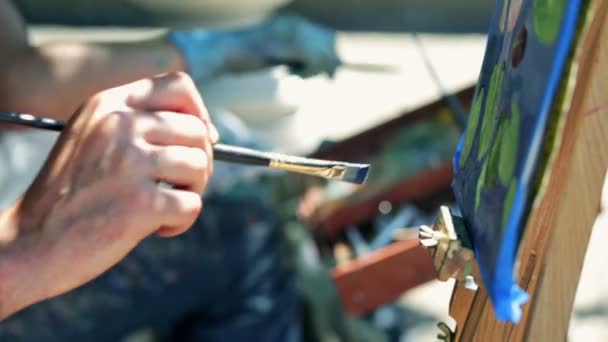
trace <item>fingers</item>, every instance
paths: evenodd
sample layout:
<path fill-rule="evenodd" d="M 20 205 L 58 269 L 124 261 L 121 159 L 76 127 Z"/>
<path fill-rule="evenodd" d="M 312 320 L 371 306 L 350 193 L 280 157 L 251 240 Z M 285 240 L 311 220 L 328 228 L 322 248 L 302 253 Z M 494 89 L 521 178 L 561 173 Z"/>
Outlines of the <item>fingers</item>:
<path fill-rule="evenodd" d="M 170 153 L 166 151 L 163 153 L 175 154 L 184 153 L 184 156 L 174 157 L 168 157 L 163 159 L 170 160 L 176 162 L 181 160 L 190 158 L 193 165 L 206 168 L 205 170 L 195 169 L 196 173 L 204 171 L 207 178 L 213 174 L 213 147 L 209 137 L 207 126 L 198 117 L 169 112 L 155 112 L 153 113 L 144 113 L 138 121 L 138 128 L 147 143 L 156 146 L 179 146 L 196 148 L 200 151 L 194 151 L 188 148 L 182 149 L 173 149 Z M 201 193 L 207 180 L 205 179 L 202 190 L 196 183 L 192 190 Z M 181 183 L 175 183 L 171 182 L 172 184 L 181 185 Z M 199 159 L 204 157 L 204 161 Z M 186 166 L 182 162 L 181 166 Z M 162 179 L 168 181 L 168 179 Z"/>
<path fill-rule="evenodd" d="M 180 146 L 166 146 L 162 147 L 157 147 L 152 152 L 152 157 L 154 164 L 152 175 L 156 181 L 163 181 L 192 192 L 196 194 L 201 194 L 205 188 L 211 175 L 211 171 L 209 167 L 211 161 L 207 153 L 203 150 L 199 148 Z"/>
<path fill-rule="evenodd" d="M 148 143 L 155 145 L 177 145 L 203 148 L 211 143 L 207 126 L 198 117 L 171 112 L 154 112 L 144 114 L 142 120 L 140 120 L 138 129 L 141 131 L 144 138 Z"/>
<path fill-rule="evenodd" d="M 165 75 L 141 81 L 133 92 L 126 100 L 128 105 L 136 109 L 148 111 L 171 111 L 181 113 L 194 115 L 201 119 L 209 128 L 211 138 L 214 143 L 219 140 L 219 135 L 216 128 L 212 123 L 205 105 L 192 79 L 184 73 L 170 73 Z"/>
<path fill-rule="evenodd" d="M 158 215 L 161 228 L 156 232 L 163 237 L 172 237 L 184 233 L 195 221 L 202 209 L 202 197 L 196 193 L 177 189 L 165 188 L 159 187 L 157 195 L 156 211 Z"/>
<path fill-rule="evenodd" d="M 204 105 L 192 80 L 184 73 L 175 72 L 177 73 L 170 73 L 160 76 L 143 80 L 138 85 L 126 100 L 128 105 L 136 109 L 151 111 L 162 110 L 186 113 L 198 116 L 205 115 L 206 111 Z"/>

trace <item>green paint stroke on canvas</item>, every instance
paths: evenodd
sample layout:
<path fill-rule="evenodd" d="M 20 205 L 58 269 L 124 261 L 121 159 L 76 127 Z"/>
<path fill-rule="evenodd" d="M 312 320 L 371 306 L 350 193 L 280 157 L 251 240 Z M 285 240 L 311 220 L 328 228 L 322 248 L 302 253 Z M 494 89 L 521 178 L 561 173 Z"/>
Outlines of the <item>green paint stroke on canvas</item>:
<path fill-rule="evenodd" d="M 475 203 L 475 210 L 478 210 L 481 202 L 481 194 L 485 186 L 487 168 L 488 162 L 484 163 L 479 178 L 477 182 L 476 192 Z"/>
<path fill-rule="evenodd" d="M 566 0 L 534 0 L 534 31 L 539 41 L 543 43 L 543 44 L 552 45 L 557 37 L 559 32 L 566 4 Z"/>
<path fill-rule="evenodd" d="M 508 122 L 502 118 L 498 126 L 497 131 L 494 142 L 489 153 L 487 161 L 488 167 L 485 180 L 486 184 L 491 186 L 495 184 L 497 177 L 499 173 L 500 162 L 501 156 L 500 157 L 501 149 L 501 142 L 503 141 L 503 137 L 507 128 Z"/>
<path fill-rule="evenodd" d="M 517 188 L 517 179 L 512 179 L 509 185 L 505 199 L 502 217 L 502 230 L 505 231 L 509 219 Z"/>
<path fill-rule="evenodd" d="M 497 117 L 501 95 L 504 72 L 502 64 L 497 64 L 492 73 L 484 110 L 479 140 L 478 160 L 482 160 L 489 148 Z"/>
<path fill-rule="evenodd" d="M 521 118 L 518 97 L 514 95 L 512 105 L 511 118 L 506 122 L 504 134 L 502 135 L 500 143 L 500 164 L 498 170 L 498 174 L 500 181 L 504 184 L 509 184 L 514 174 L 517 161 L 517 153 L 519 140 L 520 124 Z"/>
<path fill-rule="evenodd" d="M 464 143 L 460 157 L 460 166 L 462 167 L 466 161 L 470 153 L 476 133 L 478 125 L 479 117 L 481 109 L 481 105 L 483 101 L 484 93 L 484 89 L 482 88 L 477 95 L 473 101 L 470 112 L 468 120 L 468 125 L 465 134 L 465 139 Z"/>

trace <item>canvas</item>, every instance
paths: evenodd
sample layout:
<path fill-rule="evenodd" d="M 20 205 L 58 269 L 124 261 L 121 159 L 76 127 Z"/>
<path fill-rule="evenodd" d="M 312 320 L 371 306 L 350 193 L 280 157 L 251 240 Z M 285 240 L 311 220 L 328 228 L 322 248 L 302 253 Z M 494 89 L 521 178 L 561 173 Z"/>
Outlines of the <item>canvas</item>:
<path fill-rule="evenodd" d="M 489 30 L 486 51 L 466 129 L 454 158 L 455 178 L 453 184 L 454 192 L 473 243 L 474 251 L 483 276 L 483 280 L 493 304 L 497 319 L 516 322 L 521 318 L 521 305 L 526 302 L 528 296 L 515 282 L 515 263 L 519 244 L 535 192 L 547 135 L 555 118 L 552 110 L 560 90 L 561 81 L 567 67 L 582 7 L 582 0 L 497 0 Z"/>

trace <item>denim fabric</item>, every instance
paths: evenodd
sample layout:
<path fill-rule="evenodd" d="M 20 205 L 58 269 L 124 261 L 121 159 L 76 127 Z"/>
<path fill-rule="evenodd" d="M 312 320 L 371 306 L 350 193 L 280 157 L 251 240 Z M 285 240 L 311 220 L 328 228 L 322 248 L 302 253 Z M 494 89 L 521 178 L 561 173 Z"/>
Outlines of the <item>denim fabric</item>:
<path fill-rule="evenodd" d="M 205 200 L 203 214 L 187 233 L 175 239 L 148 238 L 122 262 L 91 283 L 60 297 L 33 306 L 0 323 L 0 341 L 116 341 L 136 330 L 151 329 L 164 339 L 176 341 L 300 341 L 297 300 L 291 272 L 281 261 L 282 234 L 280 224 L 275 214 L 264 202 L 264 196 L 254 191 L 243 191 L 238 195 L 215 195 Z"/>

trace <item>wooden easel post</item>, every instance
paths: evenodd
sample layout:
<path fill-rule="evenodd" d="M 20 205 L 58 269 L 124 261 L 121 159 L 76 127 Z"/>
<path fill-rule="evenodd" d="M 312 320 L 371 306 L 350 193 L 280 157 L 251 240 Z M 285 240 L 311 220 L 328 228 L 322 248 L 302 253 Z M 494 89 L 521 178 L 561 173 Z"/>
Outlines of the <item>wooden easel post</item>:
<path fill-rule="evenodd" d="M 565 118 L 561 141 L 554 149 L 543 180 L 544 184 L 543 190 L 537 195 L 528 219 L 518 256 L 519 268 L 519 283 L 530 295 L 530 300 L 525 306 L 522 320 L 516 325 L 496 321 L 492 306 L 482 285 L 475 291 L 466 289 L 457 283 L 450 304 L 450 314 L 457 322 L 456 330 L 448 337 L 456 341 L 565 341 L 576 291 L 593 224 L 599 210 L 602 185 L 608 166 L 608 22 L 608 1 L 590 1 L 587 21 L 576 44 L 569 82 L 575 86 L 571 98 L 563 107 Z M 480 283 L 480 279 L 473 271 L 472 276 Z M 442 257 L 435 252 L 435 258 Z"/>

